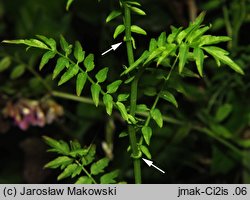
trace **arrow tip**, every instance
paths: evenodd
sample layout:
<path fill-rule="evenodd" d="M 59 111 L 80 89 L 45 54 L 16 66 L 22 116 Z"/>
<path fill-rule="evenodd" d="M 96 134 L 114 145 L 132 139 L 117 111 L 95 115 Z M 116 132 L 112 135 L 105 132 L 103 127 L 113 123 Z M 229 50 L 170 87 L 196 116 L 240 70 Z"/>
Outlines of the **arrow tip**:
<path fill-rule="evenodd" d="M 111 46 L 113 50 L 115 50 L 123 43 L 121 42 L 116 44 L 115 44 Z"/>
<path fill-rule="evenodd" d="M 152 166 L 153 162 L 149 160 L 142 158 L 143 160 L 149 167 Z"/>

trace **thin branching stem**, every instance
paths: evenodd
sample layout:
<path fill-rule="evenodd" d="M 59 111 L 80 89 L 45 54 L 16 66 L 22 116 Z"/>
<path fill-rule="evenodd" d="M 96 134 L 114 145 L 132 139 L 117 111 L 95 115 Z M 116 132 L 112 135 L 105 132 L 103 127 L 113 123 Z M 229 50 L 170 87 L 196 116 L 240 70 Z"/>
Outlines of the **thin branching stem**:
<path fill-rule="evenodd" d="M 130 144 L 132 151 L 132 156 L 134 160 L 133 162 L 134 166 L 134 175 L 136 185 L 141 183 L 141 175 L 140 156 L 139 158 L 140 153 L 138 148 L 136 134 L 135 128 L 133 125 L 129 125 L 128 130 L 129 132 Z M 126 45 L 127 49 L 128 63 L 130 67 L 134 62 L 134 59 L 132 43 L 131 30 L 131 15 L 130 10 L 127 4 L 124 1 L 123 5 L 124 9 L 124 21 L 125 29 Z M 137 93 L 139 76 L 136 76 L 132 82 L 131 84 L 130 109 L 130 113 L 134 118 L 135 114 L 137 101 Z"/>

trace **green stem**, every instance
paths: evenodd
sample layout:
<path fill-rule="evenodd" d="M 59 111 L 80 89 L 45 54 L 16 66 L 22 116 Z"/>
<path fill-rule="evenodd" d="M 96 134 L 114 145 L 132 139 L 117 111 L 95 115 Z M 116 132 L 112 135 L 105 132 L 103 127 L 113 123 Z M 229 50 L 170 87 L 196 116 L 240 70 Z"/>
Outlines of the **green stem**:
<path fill-rule="evenodd" d="M 83 97 L 79 97 L 73 94 L 66 93 L 64 92 L 56 91 L 52 91 L 51 94 L 52 96 L 61 98 L 83 103 L 94 105 L 94 103 L 92 99 L 91 98 Z M 166 122 L 173 124 L 179 125 L 183 125 L 183 122 L 173 118 L 166 116 L 163 115 L 163 120 Z M 149 113 L 147 112 L 136 112 L 137 115 L 147 118 L 149 115 Z M 104 106 L 103 102 L 100 102 L 99 104 L 100 106 Z"/>
<path fill-rule="evenodd" d="M 135 183 L 140 185 L 141 181 L 141 174 L 140 157 L 140 153 L 137 145 L 137 141 L 135 128 L 133 125 L 129 125 L 128 129 L 129 133 L 130 144 L 132 151 L 132 156 L 134 160 L 133 162 L 134 166 L 134 171 Z M 134 63 L 134 59 L 132 43 L 131 34 L 131 15 L 130 10 L 127 4 L 125 2 L 123 3 L 124 9 L 124 15 L 125 13 L 124 20 L 125 30 L 126 44 L 128 60 L 129 67 L 130 66 Z M 130 114 L 134 117 L 135 115 L 137 99 L 137 95 L 138 83 L 139 76 L 136 76 L 131 85 L 130 107 Z"/>
<path fill-rule="evenodd" d="M 78 97 L 78 96 L 66 93 L 57 91 L 53 91 L 51 92 L 52 96 L 59 97 L 65 99 L 67 99 L 83 103 L 91 104 L 95 105 L 92 99 L 84 97 Z M 99 105 L 103 105 L 103 104 L 101 101 Z"/>
<path fill-rule="evenodd" d="M 193 130 L 197 130 L 198 131 L 206 134 L 213 138 L 222 144 L 227 147 L 240 156 L 242 156 L 242 151 L 237 148 L 229 142 L 224 139 L 220 137 L 216 136 L 216 134 L 209 130 L 209 129 L 197 126 L 193 126 L 193 128 L 192 126 Z"/>
<path fill-rule="evenodd" d="M 76 162 L 79 166 L 81 166 L 82 169 L 87 176 L 91 179 L 94 184 L 98 184 L 97 183 L 93 177 L 91 175 L 81 164 L 77 159 Z"/>

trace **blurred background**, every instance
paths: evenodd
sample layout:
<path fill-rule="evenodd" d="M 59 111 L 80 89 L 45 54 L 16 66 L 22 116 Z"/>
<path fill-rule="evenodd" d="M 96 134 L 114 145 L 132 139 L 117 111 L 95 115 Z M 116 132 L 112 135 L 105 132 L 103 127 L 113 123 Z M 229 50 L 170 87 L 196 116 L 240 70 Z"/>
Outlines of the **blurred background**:
<path fill-rule="evenodd" d="M 221 45 L 230 52 L 231 58 L 241 66 L 245 72 L 244 76 L 237 74 L 227 67 L 217 68 L 213 60 L 207 59 L 203 79 L 197 78 L 184 78 L 177 76 L 169 84 L 180 91 L 175 94 L 179 104 L 179 109 L 160 101 L 159 106 L 165 116 L 164 128 L 160 129 L 155 126 L 150 149 L 154 162 L 167 172 L 164 176 L 160 173 L 142 164 L 143 183 L 250 183 L 250 68 L 250 0 L 244 0 L 142 0 L 142 6 L 147 14 L 146 16 L 132 16 L 133 23 L 139 25 L 147 31 L 148 35 L 135 37 L 137 47 L 135 55 L 138 57 L 142 51 L 148 48 L 150 38 L 157 37 L 164 31 L 170 34 L 170 25 L 185 27 L 204 9 L 207 13 L 204 24 L 213 24 L 209 34 L 220 35 L 227 35 L 232 37 L 232 41 Z M 23 46 L 8 45 L 0 44 L 0 183 L 57 183 L 56 178 L 60 171 L 43 169 L 44 164 L 53 158 L 53 154 L 46 152 L 47 148 L 42 139 L 43 134 L 54 138 L 67 140 L 77 139 L 84 145 L 97 144 L 99 157 L 105 155 L 104 143 L 113 145 L 113 151 L 108 155 L 113 158 L 109 169 L 121 169 L 120 180 L 133 183 L 133 169 L 131 161 L 127 152 L 128 138 L 118 138 L 119 134 L 127 128 L 116 112 L 111 118 L 106 115 L 104 108 L 96 108 L 92 105 L 77 102 L 51 95 L 50 90 L 63 92 L 65 94 L 75 94 L 75 82 L 58 87 L 56 82 L 51 79 L 53 61 L 48 64 L 42 72 L 38 71 L 39 61 L 43 52 L 31 48 L 27 52 Z M 61 34 L 72 44 L 76 40 L 81 41 L 84 51 L 95 54 L 96 66 L 110 66 L 109 80 L 112 81 L 119 77 L 126 62 L 126 50 L 124 45 L 115 52 L 111 53 L 104 57 L 98 56 L 116 42 L 122 41 L 121 36 L 113 41 L 114 28 L 120 23 L 119 18 L 106 25 L 105 19 L 110 12 L 118 6 L 115 0 L 103 0 L 99 3 L 95 0 L 75 0 L 68 12 L 65 8 L 67 0 L 55 0 L 51 1 L 37 0 L 0 0 L 0 40 L 8 39 L 33 38 L 39 34 L 58 39 Z M 158 86 L 151 82 L 153 77 L 147 76 L 140 86 L 141 91 L 149 91 Z M 152 98 L 139 93 L 139 102 L 152 104 Z M 83 95 L 88 97 L 90 93 L 87 89 Z M 70 178 L 63 183 L 71 183 Z"/>

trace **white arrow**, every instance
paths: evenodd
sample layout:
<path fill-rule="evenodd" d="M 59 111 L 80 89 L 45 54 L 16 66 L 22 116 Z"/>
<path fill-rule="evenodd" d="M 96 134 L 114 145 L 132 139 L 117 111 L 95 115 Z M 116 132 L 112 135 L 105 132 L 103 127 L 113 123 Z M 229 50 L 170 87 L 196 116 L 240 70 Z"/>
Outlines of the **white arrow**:
<path fill-rule="evenodd" d="M 166 172 L 162 170 L 153 164 L 153 161 L 152 161 L 142 158 L 145 163 L 150 167 L 152 166 L 158 170 L 163 173 L 164 173 Z"/>
<path fill-rule="evenodd" d="M 122 42 L 118 43 L 110 46 L 112 47 L 106 51 L 100 55 L 102 55 L 102 56 L 111 51 L 112 49 L 114 51 L 123 43 Z"/>

